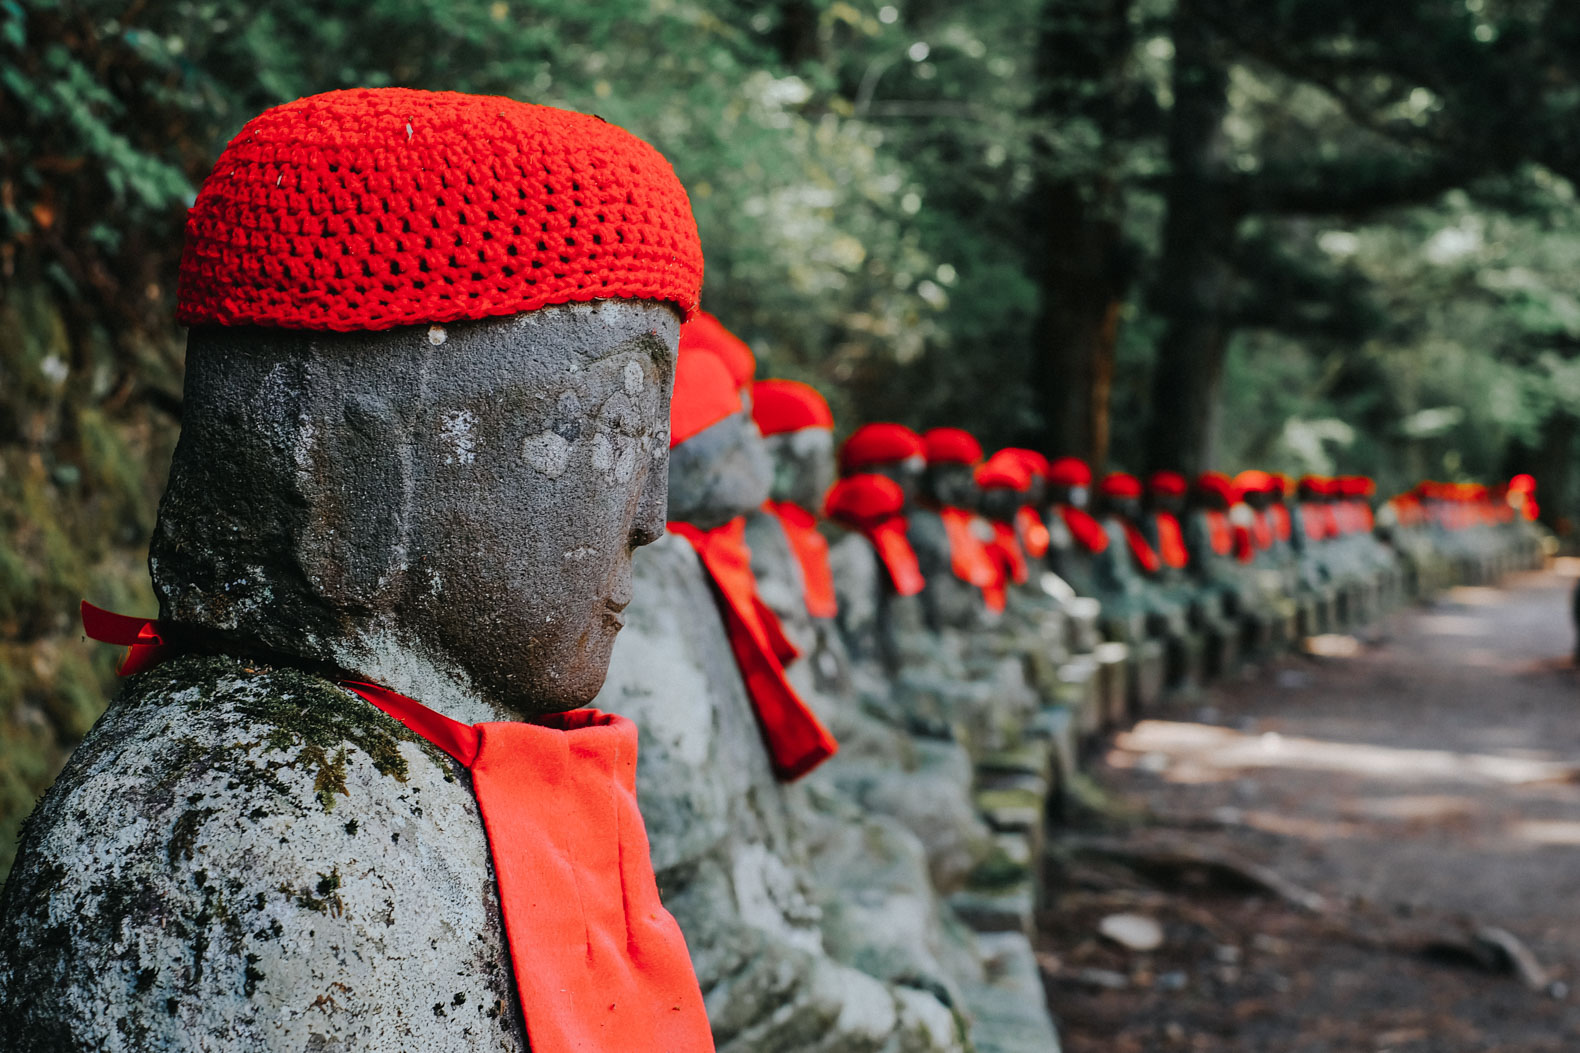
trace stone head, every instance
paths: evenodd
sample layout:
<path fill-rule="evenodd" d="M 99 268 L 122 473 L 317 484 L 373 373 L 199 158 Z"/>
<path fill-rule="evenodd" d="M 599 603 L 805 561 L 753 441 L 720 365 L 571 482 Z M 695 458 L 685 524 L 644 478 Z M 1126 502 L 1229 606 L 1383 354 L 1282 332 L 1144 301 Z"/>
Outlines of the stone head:
<path fill-rule="evenodd" d="M 954 507 L 969 510 L 977 510 L 980 496 L 974 475 L 975 467 L 982 462 L 984 451 L 975 437 L 962 429 L 947 427 L 931 428 L 922 435 L 926 464 L 920 483 L 919 496 L 923 504 L 933 507 Z"/>
<path fill-rule="evenodd" d="M 1225 512 L 1239 501 L 1240 496 L 1232 480 L 1224 474 L 1217 472 L 1205 472 L 1198 476 L 1189 493 L 1189 507 L 1196 509 L 1205 509 Z"/>
<path fill-rule="evenodd" d="M 919 435 L 905 426 L 893 423 L 881 422 L 864 425 L 851 434 L 840 449 L 838 466 L 840 475 L 869 474 L 887 477 L 901 488 L 907 509 L 915 504 L 926 463 L 924 442 Z"/>
<path fill-rule="evenodd" d="M 750 409 L 753 419 L 764 439 L 773 467 L 772 499 L 794 504 L 815 514 L 821 507 L 825 496 L 835 479 L 835 458 L 832 414 L 825 399 L 809 385 L 789 380 L 771 379 L 757 382 L 751 389 Z"/>
<path fill-rule="evenodd" d="M 1189 485 L 1188 480 L 1180 473 L 1167 470 L 1159 470 L 1151 475 L 1147 482 L 1146 508 L 1151 511 L 1162 512 L 1177 516 L 1184 511 Z"/>
<path fill-rule="evenodd" d="M 262 113 L 227 147 L 189 214 L 177 317 L 191 328 L 182 429 L 149 558 L 162 618 L 194 645 L 280 658 L 382 684 L 455 714 L 545 713 L 582 706 L 598 692 L 631 589 L 631 551 L 659 536 L 665 519 L 670 393 L 681 317 L 696 306 L 703 262 L 688 199 L 668 163 L 645 143 L 596 118 L 504 99 L 398 89 L 328 92 Z M 616 191 L 637 208 L 606 207 Z M 645 256 L 622 246 L 657 246 Z"/>
<path fill-rule="evenodd" d="M 1073 457 L 1062 457 L 1051 461 L 1046 477 L 1047 500 L 1054 504 L 1065 504 L 1078 508 L 1085 508 L 1089 501 L 1091 492 L 1092 472 L 1085 462 Z"/>
<path fill-rule="evenodd" d="M 974 475 L 975 481 L 980 490 L 980 506 L 983 514 L 990 519 L 1002 522 L 1013 522 L 1019 508 L 1028 503 L 1031 473 L 1026 464 L 1012 451 L 1001 451 L 976 468 Z"/>
<path fill-rule="evenodd" d="M 709 531 L 761 506 L 768 498 L 774 472 L 766 446 L 723 363 L 712 352 L 682 346 L 678 363 L 672 424 L 669 487 L 669 518 Z"/>
<path fill-rule="evenodd" d="M 1105 477 L 1098 489 L 1097 507 L 1100 512 L 1133 521 L 1140 516 L 1143 492 L 1142 483 L 1135 476 L 1120 472 L 1114 472 Z"/>

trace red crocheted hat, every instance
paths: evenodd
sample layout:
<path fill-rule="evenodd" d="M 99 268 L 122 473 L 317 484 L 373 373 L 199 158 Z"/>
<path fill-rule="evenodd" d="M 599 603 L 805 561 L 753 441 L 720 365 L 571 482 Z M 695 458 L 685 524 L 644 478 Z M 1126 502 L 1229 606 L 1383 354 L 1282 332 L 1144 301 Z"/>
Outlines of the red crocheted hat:
<path fill-rule="evenodd" d="M 296 329 L 350 331 L 511 315 L 551 305 L 616 298 L 671 302 L 688 314 L 696 308 L 704 269 L 700 242 L 687 195 L 667 161 L 651 146 L 601 118 L 497 97 L 388 88 L 335 91 L 275 107 L 252 119 L 223 151 L 188 214 L 178 290 L 178 320 L 185 325 L 255 325 Z"/>
<path fill-rule="evenodd" d="M 1139 478 L 1128 473 L 1114 472 L 1105 477 L 1099 487 L 1099 492 L 1102 496 L 1114 499 L 1137 499 L 1142 496 L 1143 487 Z"/>
<path fill-rule="evenodd" d="M 751 388 L 752 416 L 763 436 L 799 431 L 810 428 L 833 429 L 834 421 L 827 402 L 817 390 L 806 384 L 792 380 L 770 379 L 755 383 Z"/>
<path fill-rule="evenodd" d="M 1511 492 L 1527 492 L 1532 493 L 1536 492 L 1537 484 L 1534 476 L 1527 473 L 1522 473 L 1514 476 L 1508 481 L 1506 489 Z"/>
<path fill-rule="evenodd" d="M 737 388 L 744 389 L 751 385 L 756 369 L 755 357 L 747 344 L 728 330 L 715 316 L 698 308 L 682 326 L 680 338 L 681 346 L 706 351 L 718 357 L 725 366 Z"/>
<path fill-rule="evenodd" d="M 983 488 L 1007 488 L 1022 493 L 1031 487 L 1032 476 L 1023 459 L 1013 450 L 1001 450 L 993 455 L 989 460 L 977 468 L 974 474 L 977 485 Z"/>
<path fill-rule="evenodd" d="M 1232 506 L 1240 502 L 1243 497 L 1235 483 L 1226 475 L 1219 472 L 1205 472 L 1197 477 L 1196 487 L 1200 492 L 1216 496 L 1223 500 L 1225 504 Z"/>
<path fill-rule="evenodd" d="M 962 429 L 949 427 L 935 427 L 923 433 L 924 455 L 929 464 L 952 463 L 975 465 L 983 459 L 983 450 L 979 442 L 969 433 Z"/>
<path fill-rule="evenodd" d="M 1148 487 L 1151 493 L 1157 496 L 1174 497 L 1184 497 L 1188 491 L 1189 485 L 1185 476 L 1181 473 L 1167 470 L 1160 470 L 1152 474 L 1148 480 Z"/>
<path fill-rule="evenodd" d="M 1234 485 L 1243 493 L 1256 493 L 1271 492 L 1277 485 L 1273 476 L 1265 471 L 1251 469 L 1242 471 L 1233 478 Z"/>
<path fill-rule="evenodd" d="M 857 474 L 840 480 L 830 490 L 825 499 L 825 516 L 832 520 L 858 525 L 879 521 L 899 514 L 904 506 L 904 493 L 899 485 L 887 477 L 871 474 Z"/>
<path fill-rule="evenodd" d="M 882 422 L 864 425 L 856 430 L 841 447 L 839 458 L 840 474 L 851 474 L 874 465 L 902 461 L 915 457 L 925 457 L 925 446 L 921 437 L 909 428 L 895 423 Z"/>
<path fill-rule="evenodd" d="M 670 445 L 671 449 L 725 418 L 742 410 L 739 394 L 725 366 L 714 355 L 682 346 L 677 358 L 673 393 L 671 402 Z"/>
<path fill-rule="evenodd" d="M 1049 460 L 1041 453 L 1031 449 L 1015 447 L 1001 449 L 994 457 L 1012 457 L 1020 461 L 1031 475 L 1048 478 L 1051 467 Z"/>
<path fill-rule="evenodd" d="M 1055 485 L 1069 487 L 1089 487 L 1092 480 L 1091 468 L 1083 461 L 1073 457 L 1062 457 L 1051 462 L 1047 477 L 1049 482 Z"/>

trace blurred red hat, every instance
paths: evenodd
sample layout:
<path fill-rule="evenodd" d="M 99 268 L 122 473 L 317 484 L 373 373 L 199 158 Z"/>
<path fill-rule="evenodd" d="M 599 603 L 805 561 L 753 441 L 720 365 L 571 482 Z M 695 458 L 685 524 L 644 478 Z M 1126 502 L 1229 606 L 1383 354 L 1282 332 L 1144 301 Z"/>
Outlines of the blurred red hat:
<path fill-rule="evenodd" d="M 1241 472 L 1232 479 L 1234 485 L 1243 493 L 1260 493 L 1273 491 L 1276 485 L 1272 475 L 1264 471 L 1252 469 Z"/>
<path fill-rule="evenodd" d="M 1507 485 L 1507 490 L 1511 492 L 1523 492 L 1534 493 L 1538 487 L 1535 479 L 1531 474 L 1522 473 L 1516 475 L 1510 479 Z"/>
<path fill-rule="evenodd" d="M 675 447 L 723 419 L 742 410 L 742 404 L 732 378 L 722 362 L 714 355 L 682 344 L 676 362 L 674 389 L 671 404 L 670 447 Z"/>
<path fill-rule="evenodd" d="M 1131 474 L 1120 472 L 1114 472 L 1107 475 L 1097 489 L 1102 496 L 1112 499 L 1135 499 L 1142 497 L 1143 487 L 1139 478 Z"/>
<path fill-rule="evenodd" d="M 1007 488 L 1022 493 L 1031 487 L 1032 475 L 1023 460 L 1011 450 L 1001 450 L 975 470 L 975 479 L 978 485 L 984 488 Z"/>
<path fill-rule="evenodd" d="M 897 515 L 904 508 L 904 493 L 899 485 L 887 477 L 871 474 L 856 474 L 836 482 L 825 498 L 825 516 L 832 520 L 855 524 L 869 523 Z"/>
<path fill-rule="evenodd" d="M 1151 493 L 1157 496 L 1180 497 L 1185 496 L 1189 488 L 1188 481 L 1184 475 L 1178 472 L 1166 470 L 1160 470 L 1152 474 L 1148 480 L 1148 487 Z"/>
<path fill-rule="evenodd" d="M 755 357 L 747 344 L 732 333 L 714 316 L 699 308 L 680 328 L 680 348 L 706 351 L 718 357 L 724 365 L 737 389 L 747 388 L 751 383 L 756 369 Z"/>
<path fill-rule="evenodd" d="M 925 446 L 921 437 L 909 428 L 895 423 L 881 422 L 864 425 L 856 430 L 841 447 L 839 458 L 839 468 L 842 474 L 850 474 L 875 465 L 903 461 L 913 457 L 925 457 Z"/>
<path fill-rule="evenodd" d="M 833 417 L 826 401 L 817 390 L 804 383 L 782 379 L 770 379 L 757 382 L 751 388 L 753 419 L 764 436 L 798 431 L 810 428 L 832 429 L 834 425 Z"/>
<path fill-rule="evenodd" d="M 1198 491 L 1217 496 L 1230 506 L 1241 502 L 1241 494 L 1234 482 L 1226 474 L 1219 472 L 1204 472 L 1197 477 L 1195 484 Z"/>
<path fill-rule="evenodd" d="M 938 427 L 929 430 L 922 435 L 926 459 L 930 464 L 955 463 L 974 465 L 982 460 L 984 452 L 979 442 L 969 433 L 962 429 L 949 427 Z"/>
<path fill-rule="evenodd" d="M 1040 452 L 1026 448 L 1014 447 L 1007 447 L 995 454 L 995 457 L 1004 456 L 1012 457 L 1020 461 L 1031 475 L 1048 479 L 1051 468 L 1049 460 Z"/>
<path fill-rule="evenodd" d="M 1091 468 L 1083 461 L 1073 457 L 1062 457 L 1052 461 L 1049 466 L 1047 477 L 1049 482 L 1055 485 L 1070 487 L 1089 487 L 1092 480 Z"/>

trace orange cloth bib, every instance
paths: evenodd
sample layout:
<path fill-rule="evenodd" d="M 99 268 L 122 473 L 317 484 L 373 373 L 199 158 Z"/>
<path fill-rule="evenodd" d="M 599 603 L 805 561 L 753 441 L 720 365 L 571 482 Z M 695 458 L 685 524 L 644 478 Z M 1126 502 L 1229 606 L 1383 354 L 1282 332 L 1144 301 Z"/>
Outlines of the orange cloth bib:
<path fill-rule="evenodd" d="M 827 619 L 837 615 L 837 601 L 829 559 L 829 545 L 816 528 L 816 520 L 812 513 L 791 502 L 771 502 L 765 506 L 780 522 L 801 569 L 808 612 L 814 618 Z"/>
<path fill-rule="evenodd" d="M 1158 552 L 1163 563 L 1172 568 L 1181 569 L 1187 567 L 1189 559 L 1183 536 L 1183 532 L 1178 520 L 1171 512 L 1154 512 L 1158 536 Z"/>
<path fill-rule="evenodd" d="M 687 523 L 671 522 L 667 529 L 685 538 L 693 547 L 716 586 L 727 634 L 776 774 L 785 781 L 794 781 L 810 771 L 837 751 L 837 742 L 788 682 L 783 664 L 797 657 L 797 651 L 784 634 L 778 618 L 761 600 L 750 565 L 750 551 L 744 540 L 745 517 L 737 517 L 723 526 L 707 532 Z"/>

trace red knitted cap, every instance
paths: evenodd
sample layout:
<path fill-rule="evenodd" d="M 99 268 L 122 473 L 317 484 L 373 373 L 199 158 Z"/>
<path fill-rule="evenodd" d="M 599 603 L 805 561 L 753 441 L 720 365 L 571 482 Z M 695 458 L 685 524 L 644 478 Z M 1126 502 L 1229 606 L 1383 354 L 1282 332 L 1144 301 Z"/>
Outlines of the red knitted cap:
<path fill-rule="evenodd" d="M 1182 473 L 1166 470 L 1160 470 L 1152 474 L 1148 480 L 1148 487 L 1153 494 L 1158 496 L 1177 497 L 1184 497 L 1188 490 L 1188 481 Z"/>
<path fill-rule="evenodd" d="M 742 389 L 751 385 L 756 369 L 756 358 L 746 343 L 732 333 L 713 315 L 698 308 L 682 327 L 680 338 L 681 346 L 705 350 L 719 358 L 725 366 L 737 388 Z"/>
<path fill-rule="evenodd" d="M 871 474 L 858 474 L 840 480 L 830 490 L 825 499 L 825 514 L 828 519 L 859 525 L 878 521 L 899 514 L 904 506 L 904 493 L 899 485 L 887 477 Z"/>
<path fill-rule="evenodd" d="M 1115 472 L 1106 476 L 1099 487 L 1099 494 L 1112 499 L 1132 499 L 1141 498 L 1143 491 L 1142 482 L 1135 476 L 1127 473 Z"/>
<path fill-rule="evenodd" d="M 329 92 L 272 108 L 250 121 L 223 151 L 188 214 L 178 293 L 177 320 L 186 325 L 251 325 L 313 330 L 353 331 L 509 315 L 558 304 L 617 298 L 671 302 L 688 314 L 696 308 L 704 265 L 688 197 L 668 162 L 650 145 L 597 117 L 490 96 L 384 88 Z"/>
<path fill-rule="evenodd" d="M 974 465 L 983 459 L 983 450 L 979 442 L 969 433 L 962 429 L 949 427 L 935 427 L 922 434 L 925 458 L 930 464 L 951 463 Z"/>
<path fill-rule="evenodd" d="M 1277 485 L 1273 476 L 1264 471 L 1251 469 L 1241 472 L 1233 478 L 1234 485 L 1244 493 L 1256 493 L 1271 492 Z"/>
<path fill-rule="evenodd" d="M 736 387 L 725 366 L 714 356 L 705 352 L 682 347 L 677 358 L 670 421 L 670 449 L 743 409 Z"/>
<path fill-rule="evenodd" d="M 1032 476 L 1025 463 L 1014 450 L 1001 450 L 975 470 L 975 480 L 981 488 L 1007 488 L 1022 493 L 1031 487 Z"/>
<path fill-rule="evenodd" d="M 1537 486 L 1534 476 L 1526 473 L 1514 475 L 1507 483 L 1507 490 L 1511 492 L 1527 492 L 1532 493 L 1536 492 Z"/>
<path fill-rule="evenodd" d="M 1027 470 L 1029 474 L 1047 479 L 1051 468 L 1049 460 L 1041 453 L 1031 449 L 1015 447 L 1008 447 L 999 451 L 994 457 L 1012 457 L 1018 460 Z"/>
<path fill-rule="evenodd" d="M 1219 472 L 1206 472 L 1197 477 L 1196 486 L 1199 491 L 1219 496 L 1227 505 L 1233 506 L 1241 501 L 1242 496 L 1236 484 L 1226 475 Z"/>
<path fill-rule="evenodd" d="M 1092 476 L 1091 469 L 1082 460 L 1072 457 L 1062 457 L 1055 460 L 1050 464 L 1047 478 L 1051 484 L 1069 487 L 1090 487 Z"/>
<path fill-rule="evenodd" d="M 856 430 L 841 447 L 839 458 L 840 474 L 849 474 L 874 465 L 902 461 L 915 457 L 925 457 L 925 446 L 921 437 L 909 428 L 899 424 L 883 422 L 864 425 Z"/>
<path fill-rule="evenodd" d="M 1333 485 L 1334 481 L 1325 477 L 1313 475 L 1307 475 L 1300 478 L 1300 488 L 1308 494 L 1320 496 L 1328 496 L 1334 494 Z"/>
<path fill-rule="evenodd" d="M 792 380 L 770 379 L 755 383 L 751 388 L 752 416 L 763 436 L 799 431 L 810 428 L 833 429 L 834 421 L 827 402 L 817 390 L 806 384 Z"/>

